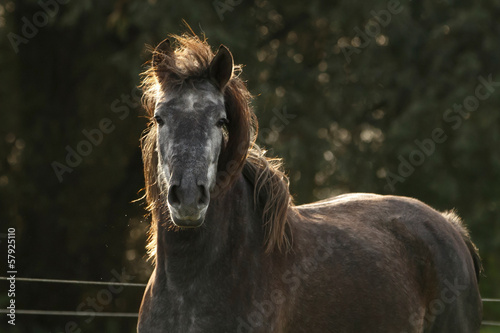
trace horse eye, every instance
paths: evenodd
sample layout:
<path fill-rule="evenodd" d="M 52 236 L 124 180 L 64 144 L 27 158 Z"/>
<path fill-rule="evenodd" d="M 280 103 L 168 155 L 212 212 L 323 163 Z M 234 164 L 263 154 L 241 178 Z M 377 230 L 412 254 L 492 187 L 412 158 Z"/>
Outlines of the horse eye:
<path fill-rule="evenodd" d="M 163 126 L 164 122 L 162 118 L 160 116 L 156 115 L 155 117 L 154 115 L 154 118 L 157 124 L 161 126 L 162 124 Z"/>
<path fill-rule="evenodd" d="M 222 118 L 218 120 L 216 124 L 217 126 L 218 127 L 222 127 L 228 124 L 229 122 L 226 118 Z"/>

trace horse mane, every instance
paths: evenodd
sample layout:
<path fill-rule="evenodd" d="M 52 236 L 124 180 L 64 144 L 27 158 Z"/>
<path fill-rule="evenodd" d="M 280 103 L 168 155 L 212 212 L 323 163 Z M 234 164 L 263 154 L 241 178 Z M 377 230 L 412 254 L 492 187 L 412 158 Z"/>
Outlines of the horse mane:
<path fill-rule="evenodd" d="M 223 90 L 226 110 L 229 121 L 227 128 L 228 137 L 219 156 L 216 187 L 212 196 L 223 195 L 242 173 L 254 187 L 254 197 L 256 206 L 262 211 L 262 222 L 265 233 L 265 250 L 268 254 L 275 249 L 287 251 L 291 244 L 291 233 L 288 221 L 288 211 L 293 205 L 289 190 L 289 181 L 282 168 L 281 160 L 268 158 L 255 142 L 257 136 L 258 124 L 250 104 L 252 97 L 241 77 L 242 65 L 236 65 L 232 76 Z M 158 49 L 151 49 L 153 56 L 160 55 L 165 59 L 155 67 L 149 62 L 149 67 L 142 74 L 143 106 L 150 120 L 141 140 L 141 148 L 144 167 L 145 187 L 145 199 L 147 203 L 147 210 L 151 212 L 152 219 L 147 246 L 149 257 L 154 259 L 156 255 L 158 224 L 160 220 L 169 220 L 170 218 L 165 202 L 162 198 L 162 187 L 158 180 L 158 164 L 156 124 L 153 120 L 156 100 L 162 91 L 171 91 L 190 81 L 207 79 L 210 64 L 215 55 L 205 38 L 201 38 L 193 34 L 170 35 L 177 45 L 169 55 Z"/>

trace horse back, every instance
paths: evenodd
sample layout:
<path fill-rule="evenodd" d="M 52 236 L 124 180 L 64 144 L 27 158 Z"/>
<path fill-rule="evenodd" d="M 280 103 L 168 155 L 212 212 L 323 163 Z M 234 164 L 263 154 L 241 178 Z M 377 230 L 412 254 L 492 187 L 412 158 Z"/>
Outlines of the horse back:
<path fill-rule="evenodd" d="M 294 294 L 295 304 L 308 304 L 307 308 L 314 309 L 305 317 L 296 316 L 292 327 L 320 327 L 326 332 L 373 332 L 375 327 L 381 332 L 478 332 L 481 318 L 481 301 L 478 288 L 479 257 L 463 225 L 449 214 L 445 216 L 417 200 L 403 197 L 362 194 L 351 194 L 312 204 L 297 207 L 289 218 L 294 236 L 292 260 L 302 266 L 302 273 L 288 278 L 298 277 L 299 282 Z"/>

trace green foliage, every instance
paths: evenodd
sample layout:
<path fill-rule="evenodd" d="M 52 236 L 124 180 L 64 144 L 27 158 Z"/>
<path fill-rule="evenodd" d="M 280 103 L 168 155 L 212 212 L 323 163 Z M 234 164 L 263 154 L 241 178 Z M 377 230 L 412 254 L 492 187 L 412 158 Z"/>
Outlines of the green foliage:
<path fill-rule="evenodd" d="M 479 101 L 476 89 L 489 75 L 495 83 L 500 81 L 498 30 L 499 1 L 346 1 L 335 3 L 316 0 L 305 2 L 237 1 L 70 1 L 41 1 L 56 4 L 57 12 L 30 37 L 24 36 L 26 21 L 32 22 L 44 10 L 37 0 L 4 2 L 0 7 L 1 128 L 0 147 L 0 234 L 13 225 L 17 230 L 19 276 L 108 281 L 113 278 L 112 270 L 126 269 L 137 283 L 146 281 L 152 268 L 144 259 L 145 232 L 148 223 L 142 203 L 135 202 L 143 185 L 142 166 L 138 142 L 147 121 L 142 115 L 135 89 L 139 84 L 139 74 L 149 56 L 144 45 L 154 45 L 171 33 L 183 33 L 182 18 L 198 33 L 204 32 L 215 49 L 222 42 L 231 49 L 237 62 L 245 64 L 244 76 L 255 99 L 253 104 L 260 121 L 259 143 L 285 159 L 297 204 L 355 191 L 413 196 L 441 210 L 456 208 L 468 225 L 483 258 L 486 272 L 481 282 L 482 296 L 500 298 L 500 149 L 500 85 L 492 86 L 489 97 Z M 17 296 L 19 308 L 73 310 L 87 297 L 96 297 L 100 290 L 74 286 L 65 294 L 42 285 L 21 285 L 26 289 Z M 76 318 L 19 317 L 18 332 L 63 332 L 66 321 L 75 320 L 83 332 L 134 332 L 135 321 Z M 87 138 L 82 131 L 98 130 L 103 119 L 108 119 L 113 129 L 102 135 L 102 139 L 60 181 L 53 169 L 53 161 L 66 165 L 67 147 L 76 150 Z M 105 311 L 135 312 L 138 308 L 142 290 L 132 290 L 115 295 Z M 485 319 L 500 321 L 499 303 L 485 305 Z M 478 100 L 476 111 L 454 113 L 453 106 L 470 102 L 472 96 Z M 400 174 L 403 159 L 414 169 L 406 177 Z M 13 47 L 12 33 L 28 40 Z M 434 130 L 441 129 L 440 143 L 434 140 Z"/>

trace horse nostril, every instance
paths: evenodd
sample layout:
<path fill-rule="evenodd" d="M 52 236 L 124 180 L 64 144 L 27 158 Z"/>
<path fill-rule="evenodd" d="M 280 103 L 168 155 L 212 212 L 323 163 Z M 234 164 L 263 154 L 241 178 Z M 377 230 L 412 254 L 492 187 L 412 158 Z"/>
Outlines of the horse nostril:
<path fill-rule="evenodd" d="M 171 184 L 168 190 L 167 199 L 169 205 L 181 214 L 188 216 L 195 215 L 208 206 L 210 198 L 208 188 L 203 185 L 175 185 Z"/>
<path fill-rule="evenodd" d="M 200 196 L 198 200 L 198 205 L 203 206 L 208 205 L 209 201 L 209 193 L 207 189 L 204 185 L 198 185 L 199 190 L 200 192 Z"/>
<path fill-rule="evenodd" d="M 179 206 L 181 202 L 180 201 L 177 191 L 178 190 L 178 186 L 176 185 L 171 185 L 168 191 L 168 194 L 167 199 L 170 205 L 173 206 Z"/>

